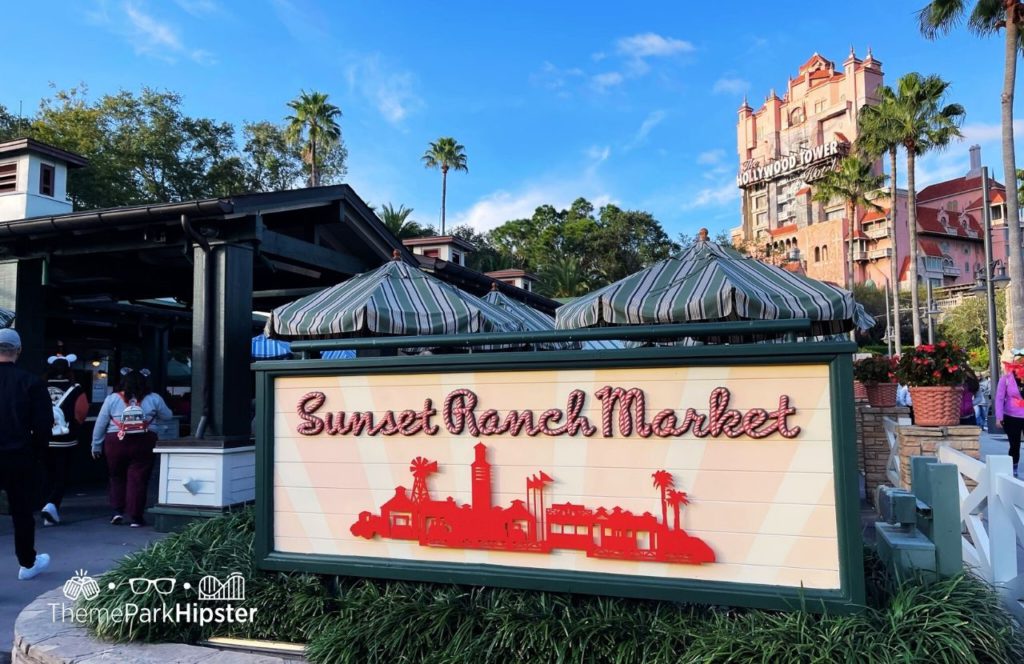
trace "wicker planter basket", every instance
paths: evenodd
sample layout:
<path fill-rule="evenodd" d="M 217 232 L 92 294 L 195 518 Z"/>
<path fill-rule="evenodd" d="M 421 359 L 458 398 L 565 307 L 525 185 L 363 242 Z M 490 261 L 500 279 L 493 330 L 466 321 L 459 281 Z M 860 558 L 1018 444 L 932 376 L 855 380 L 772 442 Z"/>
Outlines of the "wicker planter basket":
<path fill-rule="evenodd" d="M 897 387 L 897 383 L 879 383 L 865 385 L 869 405 L 873 407 L 889 408 L 896 406 Z"/>
<path fill-rule="evenodd" d="M 854 396 L 855 402 L 864 401 L 868 399 L 868 397 L 865 384 L 858 380 L 854 380 Z"/>
<path fill-rule="evenodd" d="M 960 411 L 963 386 L 932 386 L 930 387 L 909 387 L 912 404 L 915 425 L 922 426 L 954 426 L 960 423 Z"/>

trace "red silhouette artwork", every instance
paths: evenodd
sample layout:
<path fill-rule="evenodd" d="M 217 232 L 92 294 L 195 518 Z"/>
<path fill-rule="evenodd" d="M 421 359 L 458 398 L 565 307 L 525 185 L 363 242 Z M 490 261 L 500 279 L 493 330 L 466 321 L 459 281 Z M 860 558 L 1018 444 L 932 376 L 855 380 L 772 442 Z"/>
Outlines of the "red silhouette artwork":
<path fill-rule="evenodd" d="M 410 469 L 414 479 L 411 496 L 403 486 L 396 487 L 394 496 L 381 506 L 379 515 L 364 510 L 350 529 L 353 535 L 369 539 L 376 537 L 417 541 L 422 546 L 549 553 L 554 549 L 584 550 L 587 557 L 692 564 L 715 562 L 715 554 L 703 540 L 689 535 L 680 527 L 680 507 L 690 503 L 686 492 L 676 490 L 672 475 L 663 469 L 653 473 L 654 486 L 661 494 L 661 521 L 649 512 L 637 515 L 620 507 L 594 509 L 570 503 L 545 504 L 545 486 L 555 481 L 542 471 L 526 479 L 526 501 L 514 499 L 508 507 L 492 506 L 491 464 L 487 460 L 487 447 L 481 442 L 474 446 L 475 457 L 471 467 L 471 504 L 458 505 L 453 498 L 434 500 L 430 498 L 426 477 L 438 471 L 438 463 L 418 456 L 411 462 Z M 668 521 L 668 507 L 673 509 L 674 523 L 670 529 Z"/>

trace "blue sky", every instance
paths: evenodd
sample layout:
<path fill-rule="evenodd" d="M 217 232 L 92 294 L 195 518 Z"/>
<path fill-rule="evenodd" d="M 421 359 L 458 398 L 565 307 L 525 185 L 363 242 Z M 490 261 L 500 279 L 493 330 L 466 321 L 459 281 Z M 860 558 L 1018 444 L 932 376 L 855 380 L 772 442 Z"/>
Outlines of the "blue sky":
<path fill-rule="evenodd" d="M 919 37 L 914 12 L 923 1 L 728 3 L 694 6 L 690 3 L 532 2 L 337 2 L 305 0 L 64 0 L 44 5 L 19 1 L 5 6 L 6 53 L 23 55 L 8 61 L 0 88 L 0 105 L 29 112 L 52 90 L 87 83 L 91 97 L 146 85 L 183 93 L 187 113 L 240 123 L 244 120 L 283 119 L 286 103 L 302 89 L 325 91 L 343 110 L 342 129 L 349 152 L 349 182 L 367 202 L 405 204 L 421 224 L 440 222 L 440 173 L 424 169 L 419 160 L 429 141 L 449 134 L 465 145 L 470 171 L 449 176 L 448 220 L 486 230 L 548 202 L 563 208 L 577 197 L 652 212 L 672 235 L 706 226 L 717 232 L 738 225 L 735 134 L 736 111 L 745 93 L 758 106 L 773 86 L 782 94 L 789 76 L 816 51 L 839 64 L 853 46 L 862 58 L 870 45 L 890 84 L 907 71 L 939 74 L 953 83 L 951 98 L 967 107 L 966 140 L 919 162 L 919 186 L 966 172 L 968 144 L 981 142 L 983 161 L 1001 175 L 998 147 L 1002 54 L 1000 39 L 978 40 L 962 30 L 934 43 Z"/>

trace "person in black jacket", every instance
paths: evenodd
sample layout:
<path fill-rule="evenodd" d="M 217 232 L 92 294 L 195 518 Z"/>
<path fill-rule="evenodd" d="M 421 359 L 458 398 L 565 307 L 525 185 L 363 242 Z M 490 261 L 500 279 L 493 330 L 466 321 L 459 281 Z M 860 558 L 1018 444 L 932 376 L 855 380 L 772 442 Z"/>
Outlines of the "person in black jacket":
<path fill-rule="evenodd" d="M 21 340 L 17 332 L 8 328 L 0 329 L 0 487 L 6 491 L 8 504 L 14 527 L 15 550 L 20 566 L 18 578 L 24 580 L 34 578 L 49 565 L 50 559 L 46 553 L 35 554 L 35 525 L 33 517 L 34 483 L 38 458 L 48 443 L 53 425 L 53 410 L 46 388 L 38 377 L 13 365 L 21 353 Z"/>
<path fill-rule="evenodd" d="M 45 376 L 48 393 L 53 407 L 54 425 L 44 457 L 47 478 L 45 503 L 41 510 L 44 527 L 60 523 L 59 509 L 64 495 L 68 468 L 78 441 L 79 430 L 87 415 L 89 406 L 85 391 L 76 381 L 70 365 L 78 358 L 73 354 L 65 355 L 58 354 L 48 358 L 48 368 Z M 57 415 L 58 409 L 61 415 L 58 421 Z"/>

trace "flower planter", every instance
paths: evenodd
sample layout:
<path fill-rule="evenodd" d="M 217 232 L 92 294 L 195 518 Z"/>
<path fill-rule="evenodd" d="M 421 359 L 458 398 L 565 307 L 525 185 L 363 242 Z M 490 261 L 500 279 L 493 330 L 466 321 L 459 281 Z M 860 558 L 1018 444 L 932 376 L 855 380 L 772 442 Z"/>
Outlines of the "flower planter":
<path fill-rule="evenodd" d="M 858 380 L 854 380 L 854 398 L 856 402 L 863 401 L 868 399 L 868 397 L 865 384 Z"/>
<path fill-rule="evenodd" d="M 897 387 L 897 383 L 878 383 L 865 385 L 866 395 L 869 405 L 873 407 L 889 408 L 896 406 Z"/>
<path fill-rule="evenodd" d="M 919 426 L 954 426 L 960 423 L 960 410 L 962 398 L 962 386 L 932 386 L 928 387 L 909 387 L 912 404 L 915 424 Z"/>

